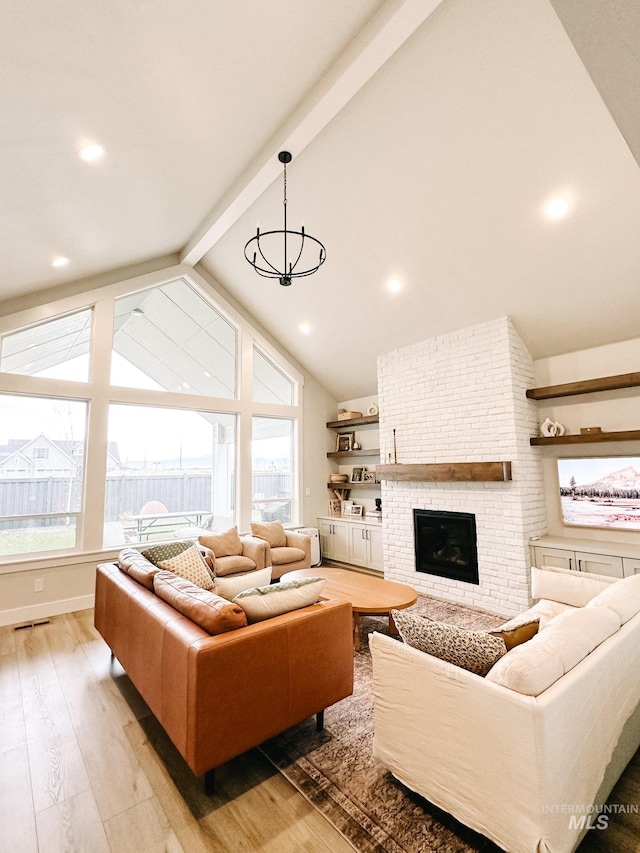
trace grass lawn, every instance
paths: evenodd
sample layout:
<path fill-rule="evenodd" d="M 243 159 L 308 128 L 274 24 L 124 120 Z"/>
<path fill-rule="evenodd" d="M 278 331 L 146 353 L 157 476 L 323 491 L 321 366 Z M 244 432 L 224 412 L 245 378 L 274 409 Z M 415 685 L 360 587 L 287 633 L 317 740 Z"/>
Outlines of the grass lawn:
<path fill-rule="evenodd" d="M 76 531 L 75 526 L 58 526 L 60 527 L 19 529 L 0 531 L 0 556 L 27 554 L 60 549 L 72 549 L 75 545 Z"/>

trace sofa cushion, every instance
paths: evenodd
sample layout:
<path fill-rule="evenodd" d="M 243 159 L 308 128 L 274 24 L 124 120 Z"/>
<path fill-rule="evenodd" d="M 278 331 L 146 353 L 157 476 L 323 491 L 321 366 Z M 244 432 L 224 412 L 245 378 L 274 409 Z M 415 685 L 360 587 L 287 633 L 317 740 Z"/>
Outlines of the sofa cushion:
<path fill-rule="evenodd" d="M 217 575 L 214 580 L 214 592 L 218 595 L 230 601 L 237 595 L 247 589 L 255 588 L 257 586 L 265 586 L 270 584 L 273 570 L 269 567 L 261 570 L 254 571 L 237 576 L 229 577 L 221 577 Z"/>
<path fill-rule="evenodd" d="M 619 617 L 607 607 L 585 607 L 561 613 L 540 632 L 527 642 L 514 648 L 498 661 L 488 674 L 486 679 L 528 696 L 537 696 L 575 666 L 607 638 L 617 631 L 621 623 Z"/>
<path fill-rule="evenodd" d="M 189 548 L 194 544 L 192 540 L 183 540 L 151 546 L 141 551 L 142 555 L 152 563 L 158 567 L 160 562 L 175 557 Z"/>
<path fill-rule="evenodd" d="M 278 521 L 262 523 L 251 523 L 250 527 L 252 535 L 267 541 L 271 547 L 282 547 L 287 545 L 286 533 L 283 527 L 282 522 Z"/>
<path fill-rule="evenodd" d="M 228 555 L 230 556 L 215 557 L 214 567 L 214 576 L 221 577 L 240 573 L 253 572 L 256 568 L 256 564 L 251 558 L 240 555 Z"/>
<path fill-rule="evenodd" d="M 546 599 L 556 601 L 576 607 L 582 607 L 617 579 L 599 575 L 591 575 L 587 573 L 554 567 L 547 567 L 543 569 L 531 567 L 531 592 L 533 599 Z"/>
<path fill-rule="evenodd" d="M 271 559 L 273 565 L 283 565 L 305 559 L 305 552 L 298 548 L 284 546 L 282 547 L 276 547 L 271 549 Z"/>
<path fill-rule="evenodd" d="M 154 578 L 154 589 L 157 595 L 169 604 L 176 610 L 212 635 L 226 632 L 247 625 L 247 619 L 242 608 L 215 594 L 210 592 L 191 582 L 168 571 L 159 571 Z"/>
<path fill-rule="evenodd" d="M 221 533 L 215 534 L 200 535 L 199 538 L 200 543 L 214 552 L 216 559 L 219 557 L 242 555 L 243 551 L 242 541 L 239 536 L 237 525 Z"/>
<path fill-rule="evenodd" d="M 640 574 L 636 574 L 620 580 L 606 589 L 588 602 L 587 607 L 608 607 L 618 615 L 623 625 L 640 611 Z"/>
<path fill-rule="evenodd" d="M 169 571 L 175 574 L 206 590 L 211 590 L 213 587 L 213 580 L 206 564 L 199 550 L 195 544 L 191 543 L 190 547 L 177 555 L 169 559 L 161 560 L 159 564 L 159 568 Z"/>
<path fill-rule="evenodd" d="M 392 610 L 391 614 L 404 642 L 423 652 L 482 676 L 486 674 L 498 659 L 506 654 L 506 645 L 503 639 L 484 632 L 467 630 L 456 626 L 433 621 L 428 618 L 412 612 Z"/>
<path fill-rule="evenodd" d="M 538 618 L 523 622 L 508 628 L 502 627 L 488 632 L 493 636 L 498 637 L 504 640 L 507 651 L 529 640 L 538 633 L 540 622 Z"/>
<path fill-rule="evenodd" d="M 120 551 L 118 561 L 118 565 L 120 569 L 149 590 L 153 592 L 153 578 L 159 569 L 136 549 L 132 548 L 126 548 Z"/>
<path fill-rule="evenodd" d="M 499 626 L 499 630 L 510 629 L 531 621 L 535 619 L 539 620 L 539 630 L 541 630 L 553 619 L 561 613 L 577 609 L 569 605 L 550 600 L 541 599 L 529 609 Z"/>
<path fill-rule="evenodd" d="M 256 622 L 308 606 L 317 602 L 321 591 L 327 580 L 319 577 L 287 581 L 265 586 L 251 588 L 240 593 L 234 597 L 233 601 L 241 606 L 245 612 L 249 622 Z"/>

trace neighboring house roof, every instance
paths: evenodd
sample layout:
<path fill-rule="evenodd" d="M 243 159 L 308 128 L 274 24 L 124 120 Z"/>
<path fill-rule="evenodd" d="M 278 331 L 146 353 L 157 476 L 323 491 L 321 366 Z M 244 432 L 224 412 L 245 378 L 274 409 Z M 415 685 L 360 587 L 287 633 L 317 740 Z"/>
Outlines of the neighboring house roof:
<path fill-rule="evenodd" d="M 33 466 L 35 460 L 25 452 L 31 447 L 48 445 L 58 453 L 62 453 L 70 467 L 76 463 L 76 457 L 83 452 L 83 441 L 77 440 L 63 440 L 49 439 L 43 432 L 34 438 L 28 439 L 11 439 L 5 444 L 0 446 L 0 466 L 7 467 L 17 467 L 15 463 L 17 458 L 21 456 L 25 464 Z M 112 467 L 121 467 L 121 461 L 117 442 L 108 442 L 107 453 L 113 464 Z M 23 467 L 22 461 L 19 467 Z"/>

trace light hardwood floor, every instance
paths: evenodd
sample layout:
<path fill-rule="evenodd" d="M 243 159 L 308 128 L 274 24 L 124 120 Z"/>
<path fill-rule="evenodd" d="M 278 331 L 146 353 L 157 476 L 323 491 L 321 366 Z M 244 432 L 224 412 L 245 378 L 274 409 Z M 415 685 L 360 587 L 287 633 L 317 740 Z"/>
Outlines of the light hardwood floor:
<path fill-rule="evenodd" d="M 303 851 L 311 853 L 353 853 L 353 848 L 255 749 L 217 770 L 215 796 L 206 797 L 201 779 L 195 779 L 123 671 L 93 627 L 92 609 L 52 618 L 49 624 L 22 629 L 0 628 L 0 852 L 5 853 L 104 853 L 147 853 L 152 851 L 237 853 Z"/>
<path fill-rule="evenodd" d="M 195 779 L 133 686 L 94 628 L 92 609 L 52 618 L 49 624 L 18 630 L 0 627 L 0 853 L 161 853 L 214 851 L 218 853 L 352 853 L 353 848 L 255 749 L 216 770 L 216 795 L 206 797 L 201 779 Z M 640 849 L 640 823 L 638 814 L 611 815 L 607 832 L 588 832 L 578 853 L 637 853 Z M 640 753 L 636 754 L 608 801 L 636 805 L 640 800 Z"/>

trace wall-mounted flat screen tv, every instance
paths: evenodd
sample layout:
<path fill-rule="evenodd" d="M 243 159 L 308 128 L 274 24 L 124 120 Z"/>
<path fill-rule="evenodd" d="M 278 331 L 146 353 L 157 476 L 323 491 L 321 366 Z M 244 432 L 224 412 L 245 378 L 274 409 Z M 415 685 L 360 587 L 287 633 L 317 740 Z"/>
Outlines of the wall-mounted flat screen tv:
<path fill-rule="evenodd" d="M 586 527 L 611 528 L 640 531 L 640 457 L 594 458 L 557 459 L 562 520 L 564 524 Z"/>

